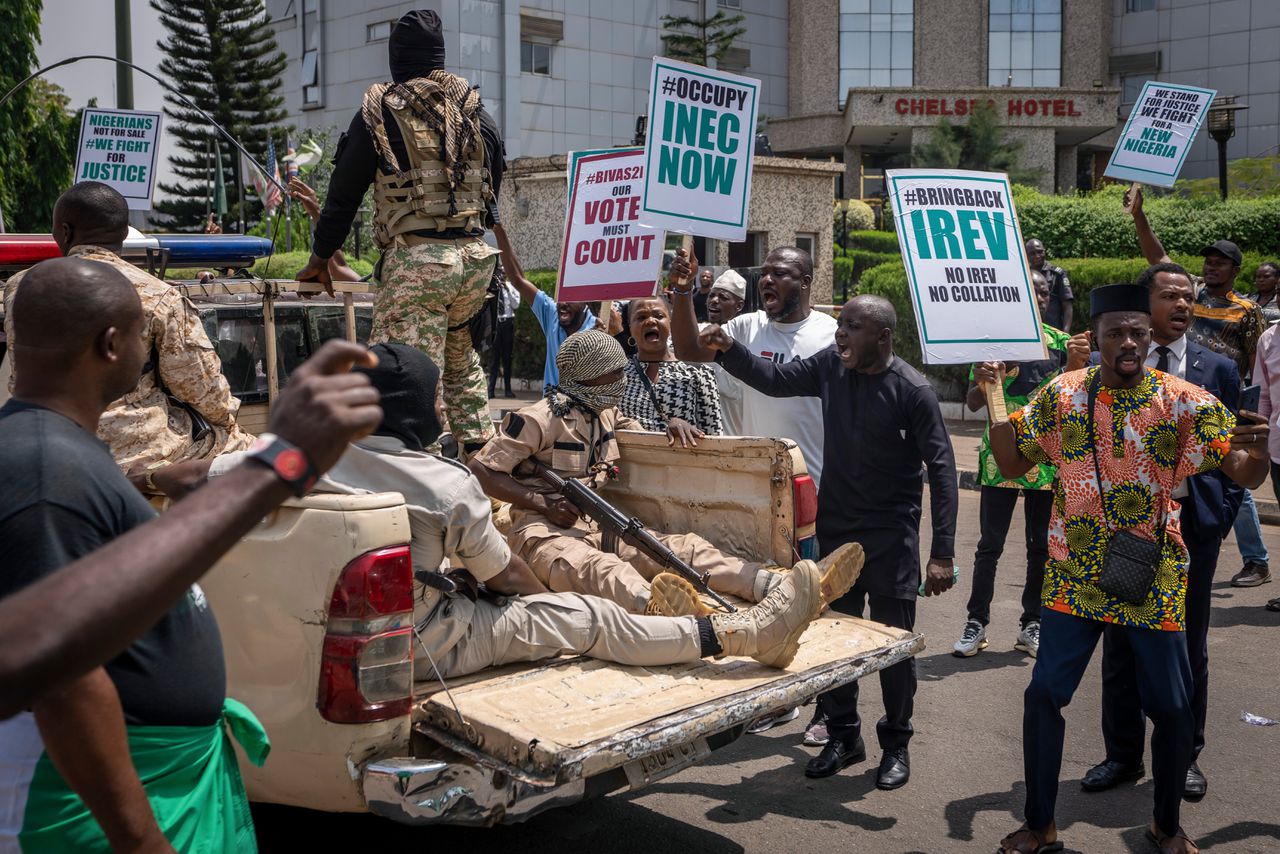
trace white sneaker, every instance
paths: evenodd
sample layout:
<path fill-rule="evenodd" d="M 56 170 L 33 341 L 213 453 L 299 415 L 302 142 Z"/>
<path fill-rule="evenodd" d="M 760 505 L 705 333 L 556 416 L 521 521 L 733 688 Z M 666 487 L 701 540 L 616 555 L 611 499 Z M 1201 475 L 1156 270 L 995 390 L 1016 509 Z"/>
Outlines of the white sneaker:
<path fill-rule="evenodd" d="M 754 721 L 747 727 L 746 732 L 752 734 L 762 733 L 772 728 L 792 721 L 798 718 L 799 714 L 798 706 L 793 708 L 766 715 Z"/>
<path fill-rule="evenodd" d="M 988 646 L 985 628 L 979 621 L 970 619 L 965 624 L 961 639 L 954 644 L 953 654 L 959 657 L 971 657 Z"/>
<path fill-rule="evenodd" d="M 1037 658 L 1040 635 L 1040 625 L 1039 621 L 1029 621 L 1022 629 L 1015 644 L 1015 649 L 1026 652 L 1033 658 Z"/>

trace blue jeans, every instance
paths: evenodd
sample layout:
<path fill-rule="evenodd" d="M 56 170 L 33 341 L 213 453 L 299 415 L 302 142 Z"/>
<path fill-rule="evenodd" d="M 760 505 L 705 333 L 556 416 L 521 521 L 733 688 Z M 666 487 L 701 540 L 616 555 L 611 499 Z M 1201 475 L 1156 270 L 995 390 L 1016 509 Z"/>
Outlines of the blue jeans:
<path fill-rule="evenodd" d="M 1259 519 L 1251 491 L 1245 490 L 1244 499 L 1233 525 L 1239 550 L 1245 563 L 1255 563 L 1264 566 L 1269 566 L 1269 555 L 1261 535 Z"/>

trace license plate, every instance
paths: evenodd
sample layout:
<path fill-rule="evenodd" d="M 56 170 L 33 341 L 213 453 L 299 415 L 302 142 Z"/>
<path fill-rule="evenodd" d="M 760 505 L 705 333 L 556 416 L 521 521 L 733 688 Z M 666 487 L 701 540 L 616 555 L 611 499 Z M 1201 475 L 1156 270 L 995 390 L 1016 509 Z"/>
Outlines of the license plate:
<path fill-rule="evenodd" d="M 675 773 L 708 757 L 711 751 L 704 737 L 663 749 L 623 765 L 631 789 L 637 789 Z"/>

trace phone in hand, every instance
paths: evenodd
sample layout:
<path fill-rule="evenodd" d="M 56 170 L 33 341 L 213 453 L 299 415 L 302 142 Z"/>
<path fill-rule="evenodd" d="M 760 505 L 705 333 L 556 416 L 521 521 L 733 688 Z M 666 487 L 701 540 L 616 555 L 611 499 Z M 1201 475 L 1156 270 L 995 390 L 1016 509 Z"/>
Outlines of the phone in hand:
<path fill-rule="evenodd" d="M 1239 411 L 1258 412 L 1260 403 L 1261 386 L 1256 384 L 1244 388 L 1241 393 L 1239 403 Z"/>

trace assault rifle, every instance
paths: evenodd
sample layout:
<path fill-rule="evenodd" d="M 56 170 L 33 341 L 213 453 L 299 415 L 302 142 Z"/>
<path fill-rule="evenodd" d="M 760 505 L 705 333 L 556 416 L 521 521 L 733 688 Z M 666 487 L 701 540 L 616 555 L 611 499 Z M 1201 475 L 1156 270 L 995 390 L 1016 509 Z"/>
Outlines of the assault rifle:
<path fill-rule="evenodd" d="M 689 581 L 700 591 L 727 612 L 734 613 L 737 609 L 708 586 L 709 573 L 700 574 L 681 559 L 644 527 L 643 523 L 635 517 L 629 518 L 577 479 L 565 479 L 539 461 L 530 459 L 536 474 L 574 505 L 581 513 L 598 524 L 605 537 L 605 547 L 611 550 L 610 540 L 619 539 L 629 544 L 655 561 Z"/>

